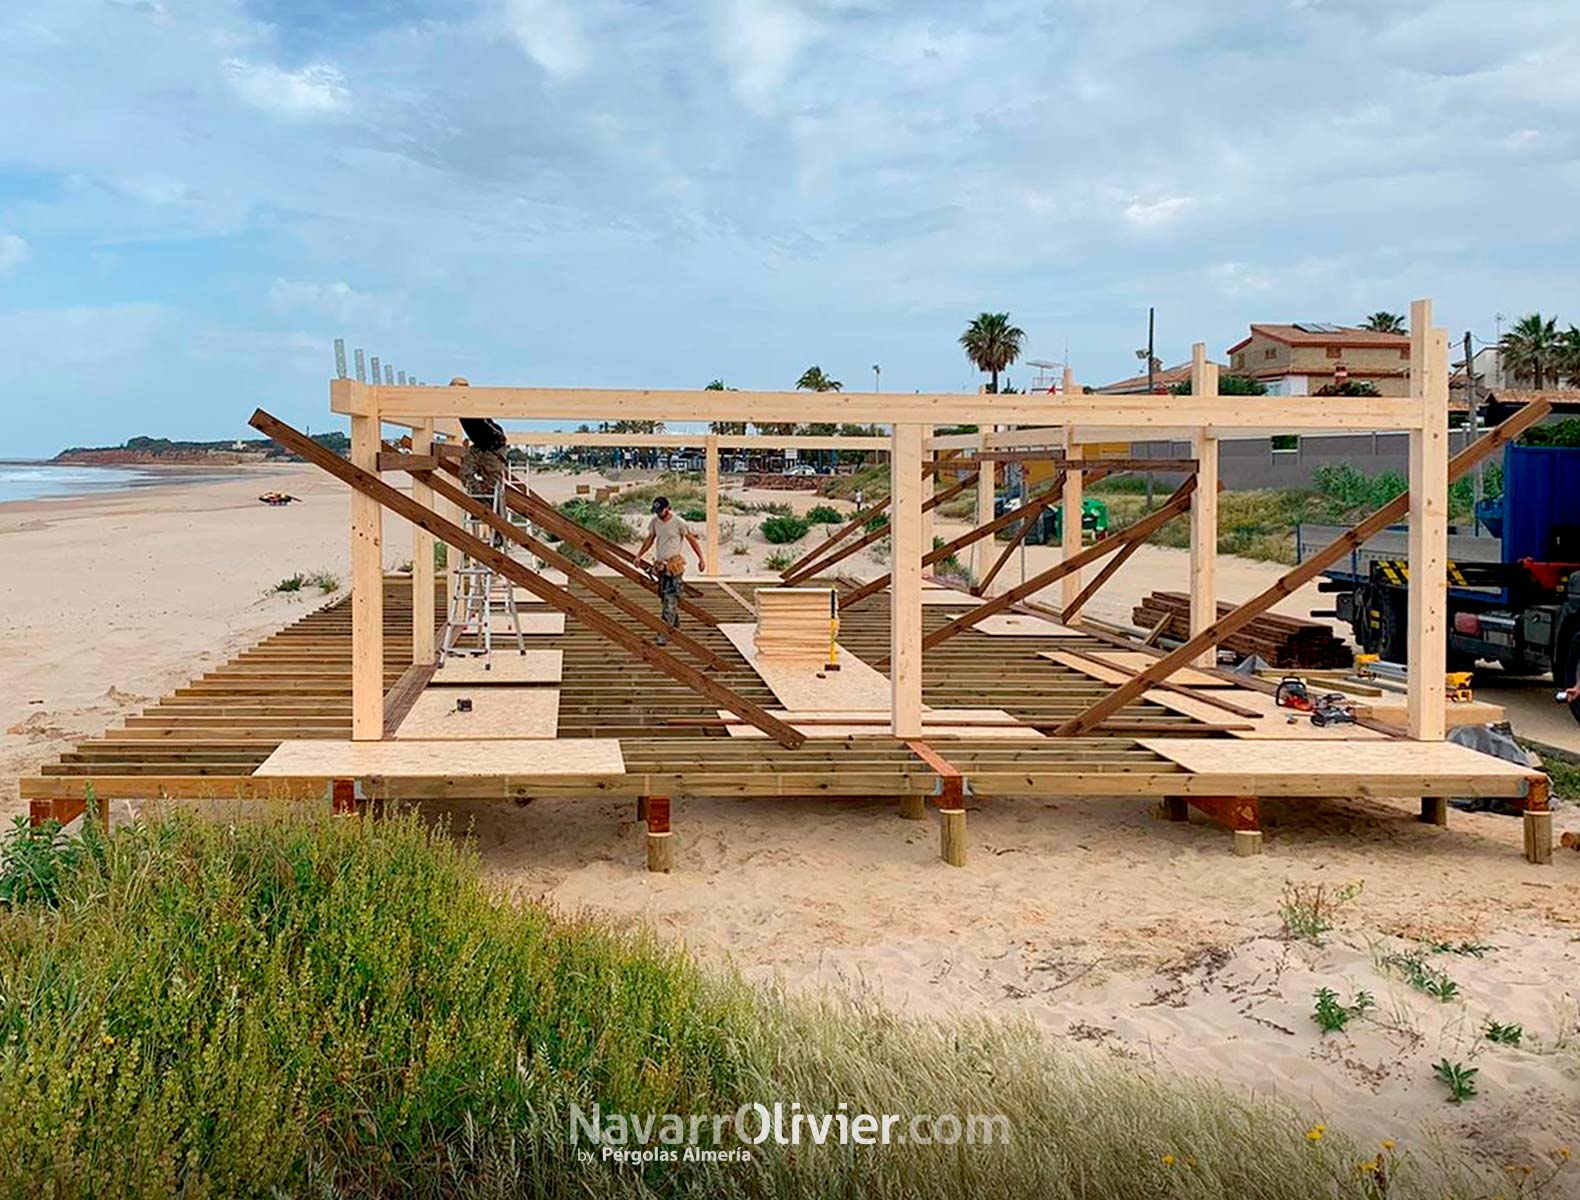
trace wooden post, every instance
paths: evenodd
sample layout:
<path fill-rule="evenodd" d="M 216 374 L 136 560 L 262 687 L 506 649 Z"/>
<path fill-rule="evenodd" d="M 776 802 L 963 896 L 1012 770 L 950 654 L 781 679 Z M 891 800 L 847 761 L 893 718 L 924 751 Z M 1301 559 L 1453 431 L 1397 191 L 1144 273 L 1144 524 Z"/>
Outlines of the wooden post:
<path fill-rule="evenodd" d="M 924 471 L 921 477 L 924 505 L 921 518 L 921 534 L 919 558 L 932 550 L 934 543 L 935 517 L 934 508 L 925 504 L 936 494 L 936 472 Z M 926 440 L 932 437 L 934 425 L 924 423 L 921 427 L 923 442 L 922 460 L 925 467 L 935 461 L 935 452 L 926 448 Z M 923 574 L 929 576 L 934 573 L 926 569 L 924 563 Z"/>
<path fill-rule="evenodd" d="M 1263 835 L 1261 831 L 1251 830 L 1234 830 L 1233 835 L 1233 848 L 1236 855 L 1244 857 L 1261 855 L 1263 851 Z"/>
<path fill-rule="evenodd" d="M 1083 476 L 1079 464 L 1083 456 L 1082 447 L 1074 441 L 1073 430 L 1067 428 L 1064 433 L 1065 468 L 1061 504 L 1061 562 L 1067 562 L 1082 551 L 1083 544 L 1082 536 Z M 1065 575 L 1061 584 L 1061 603 L 1068 606 L 1082 591 L 1081 571 L 1075 570 Z M 1076 385 L 1073 370 L 1067 366 L 1063 369 L 1062 388 L 1066 397 L 1075 393 Z"/>
<path fill-rule="evenodd" d="M 893 426 L 891 457 L 891 648 L 890 655 L 892 734 L 900 739 L 921 737 L 922 689 L 921 561 L 922 553 L 922 462 L 923 426 L 915 423 L 897 423 Z"/>
<path fill-rule="evenodd" d="M 671 799 L 661 796 L 646 797 L 645 805 L 647 868 L 650 872 L 669 873 L 672 868 L 673 856 L 670 820 Z"/>
<path fill-rule="evenodd" d="M 1166 797 L 1164 801 L 1164 808 L 1166 819 L 1172 822 L 1189 822 L 1189 803 L 1186 797 Z"/>
<path fill-rule="evenodd" d="M 994 520 L 996 463 L 979 458 L 978 465 L 976 519 L 975 524 L 978 528 Z M 992 544 L 991 540 L 979 540 L 972 545 L 970 567 L 972 576 L 979 579 L 987 567 Z M 979 434 L 978 443 L 979 451 L 986 451 L 988 442 L 988 432 Z"/>
<path fill-rule="evenodd" d="M 966 813 L 964 809 L 941 809 L 940 846 L 941 856 L 947 864 L 958 867 L 965 867 L 967 860 L 966 833 Z"/>
<path fill-rule="evenodd" d="M 384 712 L 382 507 L 377 501 L 359 491 L 353 491 L 351 502 L 352 650 L 352 740 L 378 741 L 383 738 Z M 381 442 L 376 388 L 367 388 L 362 412 L 350 415 L 350 461 L 359 468 L 377 474 Z"/>
<path fill-rule="evenodd" d="M 1409 433 L 1408 626 L 1408 728 L 1411 739 L 1434 741 L 1444 739 L 1446 720 L 1446 597 L 1448 457 L 1447 441 L 1448 395 L 1446 332 L 1431 327 L 1432 307 L 1429 300 L 1417 300 L 1411 305 L 1411 394 L 1420 404 L 1421 428 Z"/>
<path fill-rule="evenodd" d="M 708 434 L 705 440 L 706 537 L 705 550 L 707 561 L 707 573 L 717 576 L 721 573 L 720 560 L 719 495 L 719 442 L 716 434 Z"/>
<path fill-rule="evenodd" d="M 1548 777 L 1542 776 L 1529 782 L 1523 819 L 1524 855 L 1527 861 L 1536 864 L 1550 864 L 1552 856 L 1552 814 L 1549 809 L 1550 781 Z"/>
<path fill-rule="evenodd" d="M 899 814 L 902 819 L 913 820 L 922 820 L 926 818 L 926 798 L 916 794 L 905 794 L 900 797 L 900 809 Z"/>
<path fill-rule="evenodd" d="M 1190 568 L 1191 590 L 1190 633 L 1193 637 L 1211 626 L 1217 619 L 1216 576 L 1219 444 L 1211 430 L 1201 429 L 1192 434 L 1192 455 L 1197 461 L 1197 486 L 1192 496 L 1190 518 Z M 1193 396 L 1216 399 L 1218 390 L 1218 367 L 1207 361 L 1205 344 L 1199 342 L 1193 346 L 1191 376 Z M 1216 648 L 1208 647 L 1196 659 L 1194 665 L 1208 667 L 1216 666 Z"/>
<path fill-rule="evenodd" d="M 435 662 L 435 594 L 434 537 L 420 526 L 412 525 L 412 558 L 412 663 L 419 665 L 429 665 Z M 433 424 L 430 419 L 412 429 L 411 446 L 413 455 L 430 455 L 433 447 Z M 434 507 L 433 489 L 418 476 L 412 476 L 412 498 L 418 503 L 430 508 Z"/>
<path fill-rule="evenodd" d="M 1448 823 L 1448 802 L 1446 797 L 1431 796 L 1420 798 L 1420 813 L 1419 820 L 1423 823 L 1446 827 Z"/>

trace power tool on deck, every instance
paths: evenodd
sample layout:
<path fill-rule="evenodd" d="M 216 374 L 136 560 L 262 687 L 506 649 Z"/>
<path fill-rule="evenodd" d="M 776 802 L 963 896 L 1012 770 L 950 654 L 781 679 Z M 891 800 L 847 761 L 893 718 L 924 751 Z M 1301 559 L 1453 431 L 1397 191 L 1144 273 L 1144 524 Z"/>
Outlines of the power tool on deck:
<path fill-rule="evenodd" d="M 1311 724 L 1320 727 L 1345 723 L 1353 723 L 1356 719 L 1353 702 L 1341 693 L 1313 694 L 1303 679 L 1297 676 L 1286 676 L 1278 685 L 1275 692 L 1275 703 L 1279 707 L 1310 714 Z"/>

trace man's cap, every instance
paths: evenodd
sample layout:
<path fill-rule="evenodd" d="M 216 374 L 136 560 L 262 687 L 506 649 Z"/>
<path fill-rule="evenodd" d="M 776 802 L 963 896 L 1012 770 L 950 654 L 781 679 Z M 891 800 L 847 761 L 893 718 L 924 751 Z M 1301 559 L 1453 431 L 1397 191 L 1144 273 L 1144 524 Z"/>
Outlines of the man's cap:
<path fill-rule="evenodd" d="M 652 503 L 651 511 L 655 514 L 661 514 L 670 507 L 670 503 L 667 497 L 659 496 Z"/>

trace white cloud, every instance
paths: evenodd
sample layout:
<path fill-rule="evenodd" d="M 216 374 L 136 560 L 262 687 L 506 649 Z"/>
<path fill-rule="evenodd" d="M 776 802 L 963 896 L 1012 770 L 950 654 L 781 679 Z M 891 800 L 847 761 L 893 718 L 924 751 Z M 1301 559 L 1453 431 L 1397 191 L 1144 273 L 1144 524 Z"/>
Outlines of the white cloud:
<path fill-rule="evenodd" d="M 1209 276 L 1224 294 L 1233 297 L 1243 297 L 1268 291 L 1273 286 L 1273 279 L 1265 273 L 1239 261 L 1228 261 L 1213 265 L 1208 271 Z"/>
<path fill-rule="evenodd" d="M 336 67 L 326 64 L 311 64 L 292 72 L 267 64 L 252 64 L 233 57 L 224 64 L 233 89 L 247 103 L 262 110 L 292 117 L 308 117 L 332 114 L 345 108 L 350 97 L 343 76 Z"/>
<path fill-rule="evenodd" d="M 31 258 L 31 250 L 27 242 L 19 235 L 3 233 L 0 237 L 0 277 L 7 275 L 22 263 Z"/>
<path fill-rule="evenodd" d="M 563 79 L 579 74 L 586 66 L 588 55 L 579 22 L 571 6 L 563 0 L 506 0 L 505 16 L 511 34 L 529 57 L 554 78 Z"/>
<path fill-rule="evenodd" d="M 1156 229 L 1174 222 L 1195 204 L 1194 198 L 1186 196 L 1167 196 L 1154 201 L 1144 202 L 1138 199 L 1127 205 L 1123 211 L 1125 218 L 1135 226 L 1145 229 Z"/>
<path fill-rule="evenodd" d="M 294 281 L 277 278 L 270 287 L 268 297 L 271 308 L 280 315 L 303 310 L 346 326 L 389 328 L 403 323 L 406 315 L 407 298 L 404 293 L 385 294 L 358 291 L 343 281 L 325 283 Z"/>
<path fill-rule="evenodd" d="M 723 0 L 717 12 L 717 54 L 729 74 L 738 97 L 752 110 L 764 114 L 772 109 L 801 51 L 819 35 L 821 26 L 798 8 L 781 0 Z"/>

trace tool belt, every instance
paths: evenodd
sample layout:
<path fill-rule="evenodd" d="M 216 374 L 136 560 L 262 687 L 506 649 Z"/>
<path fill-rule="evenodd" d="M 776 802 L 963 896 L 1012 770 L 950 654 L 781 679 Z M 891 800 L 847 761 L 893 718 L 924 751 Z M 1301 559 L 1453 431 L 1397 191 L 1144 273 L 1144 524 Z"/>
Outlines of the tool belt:
<path fill-rule="evenodd" d="M 685 564 L 683 559 L 679 554 L 659 561 L 655 566 L 659 573 L 677 578 L 683 577 L 685 571 Z"/>

